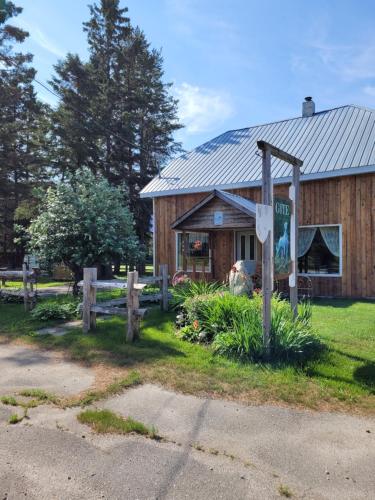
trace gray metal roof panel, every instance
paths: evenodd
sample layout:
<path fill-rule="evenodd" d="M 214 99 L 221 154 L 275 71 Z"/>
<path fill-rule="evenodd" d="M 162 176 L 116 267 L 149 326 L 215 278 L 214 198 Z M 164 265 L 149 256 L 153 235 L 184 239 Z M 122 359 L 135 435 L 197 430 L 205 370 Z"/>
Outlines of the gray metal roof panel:
<path fill-rule="evenodd" d="M 231 200 L 236 204 L 242 206 L 247 212 L 251 212 L 255 217 L 256 211 L 256 204 L 250 200 L 244 198 L 238 195 L 231 193 L 225 191 L 217 190 L 225 199 Z"/>
<path fill-rule="evenodd" d="M 353 173 L 353 169 L 367 167 L 375 165 L 375 110 L 350 105 L 316 113 L 311 117 L 301 117 L 243 129 L 228 131 L 171 161 L 158 177 L 154 178 L 141 192 L 142 197 L 162 196 L 178 192 L 193 192 L 206 191 L 215 187 L 219 189 L 229 189 L 240 184 L 251 185 L 261 180 L 261 159 L 257 153 L 257 140 L 264 140 L 304 161 L 302 169 L 306 177 L 317 178 L 339 171 L 342 176 L 347 171 Z M 272 174 L 276 179 L 287 178 L 291 175 L 291 167 L 280 159 L 272 158 Z"/>

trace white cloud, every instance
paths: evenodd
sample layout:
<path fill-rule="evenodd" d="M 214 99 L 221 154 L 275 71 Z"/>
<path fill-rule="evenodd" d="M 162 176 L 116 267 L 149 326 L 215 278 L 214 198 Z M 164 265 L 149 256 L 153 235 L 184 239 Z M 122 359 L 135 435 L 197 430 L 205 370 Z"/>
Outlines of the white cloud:
<path fill-rule="evenodd" d="M 190 134 L 209 132 L 215 129 L 233 114 L 234 110 L 230 99 L 228 95 L 222 92 L 197 86 L 185 82 L 175 88 L 175 94 L 179 101 L 179 117 L 182 123 L 186 126 L 185 131 Z"/>
<path fill-rule="evenodd" d="M 52 40 L 36 26 L 29 23 L 22 19 L 23 20 L 18 20 L 18 25 L 22 28 L 28 31 L 30 35 L 30 39 L 42 48 L 48 52 L 56 56 L 61 58 L 65 57 L 66 53 L 56 45 L 54 41 Z"/>
<path fill-rule="evenodd" d="M 363 88 L 364 93 L 372 97 L 375 97 L 375 86 L 368 85 Z"/>
<path fill-rule="evenodd" d="M 310 42 L 310 46 L 315 49 L 322 63 L 335 73 L 339 74 L 343 79 L 351 81 L 375 77 L 375 40 L 367 40 L 363 43 L 348 45 L 328 43 L 324 38 Z"/>

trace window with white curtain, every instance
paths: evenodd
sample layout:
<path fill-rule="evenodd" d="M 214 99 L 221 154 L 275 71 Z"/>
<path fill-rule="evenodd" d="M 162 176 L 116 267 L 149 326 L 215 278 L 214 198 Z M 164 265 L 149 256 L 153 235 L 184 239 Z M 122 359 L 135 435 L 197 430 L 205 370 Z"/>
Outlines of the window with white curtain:
<path fill-rule="evenodd" d="M 341 275 L 342 264 L 341 239 L 341 225 L 319 225 L 317 226 L 303 226 L 299 228 L 298 247 L 298 270 L 300 274 L 319 275 L 325 275 L 330 276 L 337 275 Z"/>

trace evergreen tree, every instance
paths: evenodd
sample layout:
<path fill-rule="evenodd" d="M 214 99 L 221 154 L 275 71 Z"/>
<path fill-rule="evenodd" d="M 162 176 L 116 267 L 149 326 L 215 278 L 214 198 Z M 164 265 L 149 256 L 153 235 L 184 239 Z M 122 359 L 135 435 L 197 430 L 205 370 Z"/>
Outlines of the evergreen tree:
<path fill-rule="evenodd" d="M 44 121 L 44 106 L 37 100 L 32 83 L 35 76 L 35 70 L 31 67 L 32 55 L 15 52 L 13 48 L 15 44 L 22 43 L 29 34 L 25 31 L 6 22 L 23 11 L 8 0 L 3 7 L 0 28 L 0 259 L 7 265 L 19 265 L 22 257 L 22 249 L 14 248 L 14 217 L 18 206 L 25 203 L 31 196 L 32 188 L 40 183 L 45 177 L 45 160 L 43 152 L 43 144 L 46 138 L 41 132 Z"/>
<path fill-rule="evenodd" d="M 84 62 L 76 55 L 70 54 L 55 67 L 56 75 L 51 82 L 55 90 L 61 97 L 61 104 L 55 114 L 56 160 L 63 174 L 68 170 L 73 171 L 82 166 L 87 166 L 95 173 L 101 173 L 114 185 L 126 185 L 129 196 L 129 205 L 135 217 L 137 233 L 142 243 L 146 243 L 149 231 L 151 208 L 150 203 L 139 199 L 139 192 L 158 171 L 158 166 L 162 164 L 181 147 L 173 140 L 173 134 L 180 126 L 177 121 L 177 102 L 170 94 L 170 85 L 163 82 L 163 60 L 160 52 L 152 49 L 140 29 L 132 26 L 127 15 L 127 8 L 119 8 L 119 0 L 102 0 L 90 7 L 90 20 L 84 24 L 90 56 L 88 61 Z"/>

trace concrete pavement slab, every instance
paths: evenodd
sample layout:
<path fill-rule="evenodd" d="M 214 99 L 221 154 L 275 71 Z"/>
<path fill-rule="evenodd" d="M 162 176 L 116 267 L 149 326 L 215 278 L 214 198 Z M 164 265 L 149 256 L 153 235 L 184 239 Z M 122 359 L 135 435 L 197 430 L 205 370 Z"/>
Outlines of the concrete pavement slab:
<path fill-rule="evenodd" d="M 339 414 L 302 411 L 271 406 L 246 406 L 226 401 L 205 399 L 174 393 L 153 385 L 144 385 L 103 402 L 103 406 L 123 415 L 129 415 L 150 425 L 155 425 L 161 434 L 183 443 L 197 443 L 206 449 L 216 449 L 221 453 L 225 452 L 253 463 L 259 468 L 288 478 L 293 483 L 301 482 L 314 497 L 320 495 L 327 498 L 371 498 L 375 490 L 375 419 Z"/>
<path fill-rule="evenodd" d="M 22 345 L 8 344 L 1 344 L 0 349 L 0 395 L 13 393 L 24 388 L 40 388 L 61 395 L 73 395 L 89 388 L 94 382 L 94 374 L 90 369 L 65 360 L 57 354 L 52 352 L 38 350 L 33 348 Z"/>
<path fill-rule="evenodd" d="M 268 480 L 262 472 L 246 469 L 218 457 L 208 456 L 194 451 L 141 438 L 130 437 L 124 438 L 110 452 L 102 450 L 82 437 L 59 430 L 41 429 L 32 425 L 0 430 L 0 496 L 9 500 L 17 500 L 24 497 L 41 500 L 108 499 L 112 500 L 189 499 L 274 499 L 279 498 L 276 479 Z"/>

